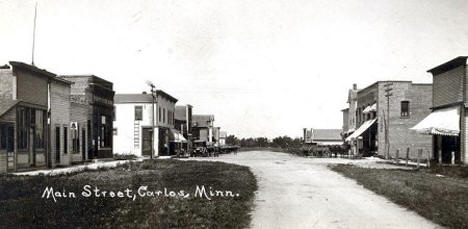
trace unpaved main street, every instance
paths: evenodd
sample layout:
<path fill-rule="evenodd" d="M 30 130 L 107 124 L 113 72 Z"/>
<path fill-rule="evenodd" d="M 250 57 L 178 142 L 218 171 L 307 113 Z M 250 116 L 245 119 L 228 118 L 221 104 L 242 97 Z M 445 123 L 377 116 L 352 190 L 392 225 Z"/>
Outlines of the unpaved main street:
<path fill-rule="evenodd" d="M 260 151 L 253 151 L 227 155 L 223 155 L 217 158 L 208 159 L 249 166 L 258 180 L 259 188 L 255 201 L 255 208 L 253 212 L 252 228 L 380 228 L 408 228 L 415 229 L 439 228 L 441 227 L 412 212 L 392 203 L 383 197 L 379 196 L 357 184 L 356 182 L 330 170 L 326 165 L 330 163 L 342 163 L 347 161 L 343 159 L 323 159 L 298 157 L 283 153 Z"/>

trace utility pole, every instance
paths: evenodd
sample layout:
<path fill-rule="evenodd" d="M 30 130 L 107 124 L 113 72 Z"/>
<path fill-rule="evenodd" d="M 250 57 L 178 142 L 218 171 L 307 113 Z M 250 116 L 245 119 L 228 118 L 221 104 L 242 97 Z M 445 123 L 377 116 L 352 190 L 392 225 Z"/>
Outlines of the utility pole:
<path fill-rule="evenodd" d="M 150 158 L 153 159 L 154 151 L 154 147 L 155 129 L 155 106 L 156 94 L 155 85 L 152 83 L 148 83 L 151 88 L 152 102 L 152 128 L 151 145 L 151 149 L 152 149 Z"/>
<path fill-rule="evenodd" d="M 34 67 L 34 63 L 35 47 L 35 41 L 36 27 L 37 11 L 37 1 L 35 5 L 34 21 L 33 32 L 32 49 L 32 58 L 31 63 Z"/>
<path fill-rule="evenodd" d="M 390 115 L 390 98 L 393 94 L 392 93 L 393 87 L 392 89 L 393 83 L 394 82 L 387 82 L 384 84 L 385 92 L 385 96 L 387 99 L 387 116 L 385 124 L 385 134 L 386 152 L 386 159 L 388 159 L 390 155 L 390 146 L 389 133 Z"/>

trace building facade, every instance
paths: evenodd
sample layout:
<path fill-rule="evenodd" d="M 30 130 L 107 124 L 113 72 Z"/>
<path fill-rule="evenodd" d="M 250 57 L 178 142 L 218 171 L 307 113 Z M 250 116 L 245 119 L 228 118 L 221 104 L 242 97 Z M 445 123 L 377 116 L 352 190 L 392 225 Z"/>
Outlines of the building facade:
<path fill-rule="evenodd" d="M 186 149 L 187 152 L 191 152 L 193 148 L 192 129 L 192 122 L 193 106 L 189 105 L 182 105 L 180 106 L 176 106 L 175 109 L 175 129 L 179 131 L 184 137 L 187 140 Z"/>
<path fill-rule="evenodd" d="M 118 154 L 132 154 L 138 156 L 151 156 L 153 151 L 155 156 L 175 155 L 175 148 L 171 143 L 178 141 L 182 142 L 185 140 L 179 132 L 175 130 L 174 126 L 175 118 L 175 104 L 178 100 L 161 90 L 157 90 L 153 100 L 153 95 L 149 94 L 115 94 L 115 101 L 114 140 L 114 151 Z"/>
<path fill-rule="evenodd" d="M 202 144 L 207 144 L 205 145 L 210 146 L 214 144 L 214 139 L 213 132 L 214 124 L 215 118 L 214 120 L 214 115 L 193 115 L 192 134 L 195 143 L 196 142 Z"/>
<path fill-rule="evenodd" d="M 344 139 L 354 132 L 356 129 L 357 121 L 356 123 L 356 119 L 357 113 L 356 115 L 357 101 L 357 93 L 358 91 L 357 84 L 353 84 L 353 87 L 348 91 L 347 106 L 346 108 L 342 110 L 343 118 L 343 122 L 341 135 Z"/>
<path fill-rule="evenodd" d="M 51 145 L 56 142 L 50 142 L 50 126 L 48 123 L 50 113 L 50 121 L 67 125 L 69 121 L 69 107 L 67 103 L 69 95 L 70 82 L 56 77 L 56 75 L 47 71 L 25 63 L 11 61 L 9 65 L 4 66 L 0 68 L 0 173 L 49 167 L 54 167 L 57 165 L 54 160 L 56 156 L 55 151 L 51 150 Z M 51 101 L 59 94 L 64 97 L 59 101 Z M 66 136 L 60 139 L 67 143 L 68 139 Z M 64 111 L 64 114 L 58 114 Z"/>
<path fill-rule="evenodd" d="M 351 143 L 355 151 L 365 155 L 377 154 L 384 157 L 395 157 L 398 151 L 400 156 L 404 155 L 408 148 L 410 158 L 416 158 L 419 149 L 426 151 L 431 149 L 432 145 L 432 141 L 430 137 L 421 135 L 407 130 L 419 122 L 430 113 L 431 100 L 432 100 L 431 84 L 416 84 L 409 81 L 379 81 L 357 92 L 356 121 L 358 128 L 355 132 L 346 138 L 347 142 Z"/>
<path fill-rule="evenodd" d="M 457 163 L 464 164 L 468 164 L 468 159 L 465 154 L 468 150 L 468 140 L 467 136 L 468 126 L 467 122 L 468 86 L 467 61 L 468 57 L 464 56 L 460 56 L 427 71 L 432 74 L 433 79 L 432 98 L 432 112 L 422 121 L 413 127 L 413 130 L 431 137 L 433 142 L 432 156 L 435 161 L 442 164 L 453 164 Z"/>
<path fill-rule="evenodd" d="M 113 84 L 110 82 L 94 75 L 64 75 L 60 77 L 69 81 L 73 82 L 71 89 L 71 107 L 72 113 L 79 113 L 75 117 L 78 125 L 77 129 L 81 129 L 80 137 L 82 138 L 82 129 L 87 130 L 86 140 L 78 140 L 86 143 L 86 149 L 79 152 L 83 158 L 83 152 L 87 151 L 86 160 L 112 158 L 113 156 L 113 135 L 114 97 Z M 83 123 L 84 117 L 83 116 L 86 109 L 86 125 Z"/>

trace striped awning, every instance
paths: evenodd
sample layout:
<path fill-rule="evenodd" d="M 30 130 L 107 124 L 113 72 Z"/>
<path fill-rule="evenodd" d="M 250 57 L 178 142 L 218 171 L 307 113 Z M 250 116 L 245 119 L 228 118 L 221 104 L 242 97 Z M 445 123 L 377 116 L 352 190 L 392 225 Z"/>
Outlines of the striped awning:
<path fill-rule="evenodd" d="M 351 141 L 355 139 L 361 135 L 375 123 L 377 119 L 373 119 L 365 122 L 352 134 L 345 139 L 346 143 L 347 142 Z"/>
<path fill-rule="evenodd" d="M 446 108 L 434 111 L 416 125 L 410 129 L 422 134 L 438 135 L 451 136 L 458 136 L 460 132 L 460 109 L 457 105 L 457 107 Z"/>

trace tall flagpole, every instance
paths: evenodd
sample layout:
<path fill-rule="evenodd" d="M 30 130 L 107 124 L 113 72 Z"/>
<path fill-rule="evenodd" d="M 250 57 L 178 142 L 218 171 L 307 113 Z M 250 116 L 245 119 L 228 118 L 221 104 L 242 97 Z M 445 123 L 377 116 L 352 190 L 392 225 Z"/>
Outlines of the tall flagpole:
<path fill-rule="evenodd" d="M 34 61 L 35 47 L 35 41 L 36 27 L 37 11 L 37 1 L 35 5 L 34 22 L 33 33 L 32 50 L 32 65 L 34 65 Z"/>

